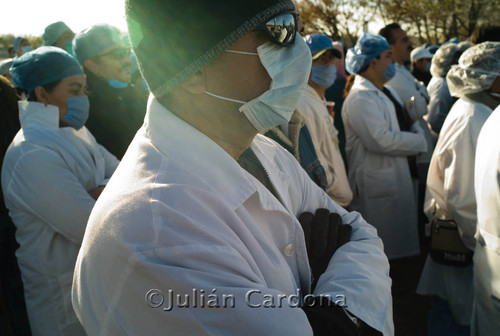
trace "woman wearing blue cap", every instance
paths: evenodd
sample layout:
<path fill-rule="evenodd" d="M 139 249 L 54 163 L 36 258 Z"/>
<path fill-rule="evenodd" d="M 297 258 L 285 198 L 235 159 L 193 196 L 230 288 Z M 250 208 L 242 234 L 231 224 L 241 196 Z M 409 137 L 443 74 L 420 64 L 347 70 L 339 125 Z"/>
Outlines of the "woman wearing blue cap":
<path fill-rule="evenodd" d="M 42 47 L 15 59 L 11 69 L 11 75 L 16 86 L 27 92 L 28 98 L 19 102 L 21 129 L 12 142 L 5 156 L 2 172 L 2 186 L 6 205 L 17 228 L 16 237 L 20 245 L 17 254 L 23 280 L 27 310 L 33 335 L 85 335 L 72 309 L 70 294 L 74 264 L 82 241 L 88 218 L 96 200 L 118 164 L 118 160 L 97 143 L 92 135 L 84 126 L 88 116 L 89 106 L 88 98 L 85 94 L 86 79 L 76 59 L 62 49 L 54 47 Z"/>

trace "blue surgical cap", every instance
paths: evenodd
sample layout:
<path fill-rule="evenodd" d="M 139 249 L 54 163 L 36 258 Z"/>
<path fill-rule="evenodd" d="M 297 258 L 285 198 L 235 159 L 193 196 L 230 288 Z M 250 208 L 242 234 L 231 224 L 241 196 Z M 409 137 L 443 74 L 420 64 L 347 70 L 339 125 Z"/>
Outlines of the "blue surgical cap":
<path fill-rule="evenodd" d="M 349 73 L 358 75 L 369 63 L 373 59 L 389 48 L 389 44 L 385 38 L 381 36 L 368 33 L 364 33 L 358 41 L 354 47 L 349 49 L 346 55 L 345 64 L 346 62 L 346 68 Z"/>
<path fill-rule="evenodd" d="M 38 86 L 42 86 L 47 84 L 52 83 L 73 75 L 83 74 L 81 67 L 75 58 L 65 51 L 56 47 L 44 46 L 32 51 L 24 54 L 15 60 L 10 69 L 10 74 L 16 87 L 20 88 L 30 93 Z"/>
<path fill-rule="evenodd" d="M 307 35 L 305 38 L 306 43 L 311 51 L 313 60 L 319 58 L 325 51 L 331 50 L 336 58 L 342 58 L 342 54 L 335 48 L 331 39 L 327 35 L 318 33 L 318 34 Z"/>
<path fill-rule="evenodd" d="M 26 39 L 22 37 L 18 37 L 16 38 L 15 38 L 13 42 L 13 46 L 15 53 L 17 53 L 20 45 L 23 40 L 24 40 Z"/>
<path fill-rule="evenodd" d="M 54 45 L 62 34 L 67 31 L 71 31 L 71 30 L 64 22 L 60 21 L 53 23 L 46 27 L 43 35 L 42 35 L 44 42 L 43 42 L 45 46 L 50 46 Z"/>
<path fill-rule="evenodd" d="M 99 24 L 86 29 L 76 35 L 73 41 L 73 50 L 76 57 L 82 65 L 87 60 L 97 55 L 105 49 L 116 43 L 123 44 L 123 42 L 116 28 L 106 24 Z"/>

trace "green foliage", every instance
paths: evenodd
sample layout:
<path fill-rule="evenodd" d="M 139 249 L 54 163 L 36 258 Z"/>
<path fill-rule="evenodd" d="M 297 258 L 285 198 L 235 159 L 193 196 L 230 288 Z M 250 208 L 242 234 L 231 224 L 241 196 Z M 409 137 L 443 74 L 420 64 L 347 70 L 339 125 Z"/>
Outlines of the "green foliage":
<path fill-rule="evenodd" d="M 13 42 L 16 37 L 18 37 L 11 34 L 2 34 L 4 35 L 0 35 L 0 47 L 8 48 L 13 46 Z M 39 46 L 43 45 L 43 40 L 41 36 L 33 36 L 30 35 L 26 36 L 22 36 L 28 40 L 34 49 L 39 47 Z"/>
<path fill-rule="evenodd" d="M 375 19 L 376 11 L 378 0 L 304 0 L 297 4 L 302 19 L 305 25 L 305 34 L 318 33 L 323 33 L 335 40 L 341 39 L 349 45 L 355 44 L 359 32 L 365 30 L 369 22 Z"/>

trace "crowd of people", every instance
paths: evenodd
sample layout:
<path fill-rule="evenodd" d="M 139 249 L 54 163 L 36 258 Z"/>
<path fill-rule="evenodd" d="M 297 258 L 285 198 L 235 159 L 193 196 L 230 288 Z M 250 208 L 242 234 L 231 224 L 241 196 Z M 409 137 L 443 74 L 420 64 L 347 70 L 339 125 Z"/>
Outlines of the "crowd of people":
<path fill-rule="evenodd" d="M 241 1 L 236 14 L 224 0 L 201 2 L 126 0 L 127 34 L 108 24 L 97 24 L 75 34 L 62 20 L 47 26 L 43 34 L 43 46 L 34 49 L 25 37 L 14 39 L 11 58 L 0 61 L 0 98 L 2 127 L 0 298 L 3 328 L 10 335 L 136 335 L 165 333 L 179 335 L 398 335 L 394 327 L 390 269 L 394 262 L 418 255 L 427 255 L 416 293 L 432 297 L 427 335 L 493 335 L 500 330 L 500 247 L 500 141 L 496 133 L 500 123 L 500 26 L 480 26 L 467 41 L 451 40 L 439 45 L 414 46 L 406 31 L 397 23 L 388 24 L 376 34 L 364 32 L 352 48 L 321 33 L 300 36 L 303 26 L 292 0 Z"/>

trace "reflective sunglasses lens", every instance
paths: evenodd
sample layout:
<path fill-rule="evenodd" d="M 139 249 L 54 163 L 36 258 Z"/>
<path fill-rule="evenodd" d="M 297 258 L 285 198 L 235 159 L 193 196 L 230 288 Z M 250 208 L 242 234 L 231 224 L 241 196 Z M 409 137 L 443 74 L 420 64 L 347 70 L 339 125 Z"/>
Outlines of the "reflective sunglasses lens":
<path fill-rule="evenodd" d="M 276 17 L 270 20 L 266 24 L 266 28 L 271 34 L 278 42 L 283 44 L 287 44 L 292 42 L 295 36 L 296 32 L 295 19 L 294 15 L 289 13 L 290 14 L 284 14 Z"/>

